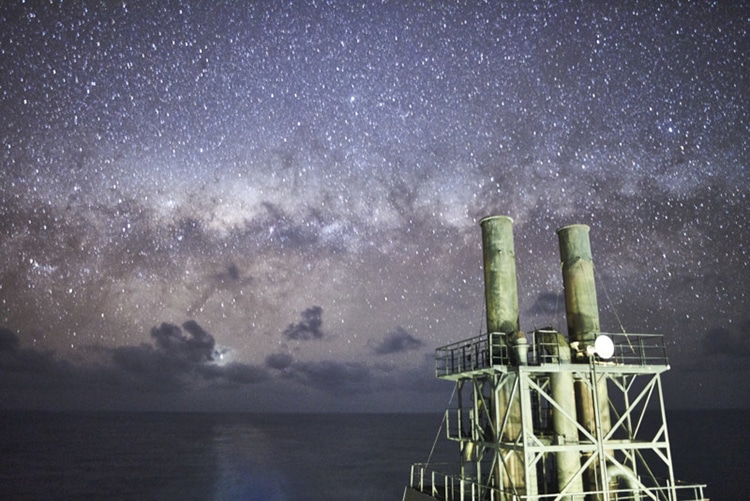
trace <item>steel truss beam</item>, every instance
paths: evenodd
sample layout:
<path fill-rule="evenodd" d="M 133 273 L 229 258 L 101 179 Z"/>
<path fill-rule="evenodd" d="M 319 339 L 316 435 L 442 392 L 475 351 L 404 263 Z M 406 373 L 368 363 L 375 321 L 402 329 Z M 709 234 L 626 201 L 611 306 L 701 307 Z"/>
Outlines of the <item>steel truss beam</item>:
<path fill-rule="evenodd" d="M 506 367 L 501 370 L 474 373 L 471 378 L 457 381 L 459 393 L 470 382 L 471 399 L 469 436 L 450 437 L 464 442 L 463 450 L 472 450 L 471 454 L 462 457 L 462 471 L 475 479 L 480 489 L 493 493 L 493 499 L 538 499 L 564 501 L 583 499 L 585 494 L 571 488 L 593 468 L 598 477 L 596 499 L 607 501 L 616 499 L 609 483 L 625 484 L 627 489 L 635 490 L 644 499 L 675 500 L 674 479 L 660 376 L 663 368 L 651 371 L 605 368 L 593 363 L 586 365 L 582 364 L 554 365 L 551 371 L 546 365 Z M 596 385 L 606 380 L 609 397 L 608 407 L 613 416 L 611 428 L 588 430 L 570 409 L 554 398 L 550 385 L 550 375 L 555 372 L 567 372 L 597 398 Z M 558 453 L 573 451 L 581 456 L 580 466 L 564 485 L 553 486 L 544 480 L 544 470 Z M 573 443 L 561 441 L 553 435 L 543 416 L 556 413 L 577 430 L 578 440 Z M 660 483 L 655 472 L 643 456 L 647 453 L 658 459 L 659 467 L 666 472 L 669 489 Z M 646 427 L 647 417 L 658 421 L 655 426 L 651 423 Z M 593 405 L 599 422 L 600 405 Z M 459 415 L 463 415 L 465 409 L 458 408 Z"/>

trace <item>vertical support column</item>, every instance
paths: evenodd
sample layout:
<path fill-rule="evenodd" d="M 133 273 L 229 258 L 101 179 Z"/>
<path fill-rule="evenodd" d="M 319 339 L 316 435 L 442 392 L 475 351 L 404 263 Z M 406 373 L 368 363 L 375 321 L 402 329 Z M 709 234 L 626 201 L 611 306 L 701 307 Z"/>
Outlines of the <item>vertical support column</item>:
<path fill-rule="evenodd" d="M 522 367 L 518 367 L 517 371 L 518 389 L 518 396 L 522 409 L 521 431 L 522 435 L 521 444 L 523 451 L 524 470 L 526 482 L 525 483 L 525 494 L 530 497 L 538 495 L 538 483 L 536 466 L 535 461 L 535 454 L 527 450 L 526 446 L 533 443 L 534 429 L 531 408 L 531 402 L 529 384 L 529 373 Z"/>
<path fill-rule="evenodd" d="M 556 465 L 557 481 L 560 492 L 564 490 L 570 493 L 579 493 L 583 491 L 582 477 L 577 473 L 581 466 L 581 452 L 574 447 L 579 443 L 578 435 L 574 380 L 571 370 L 571 352 L 567 341 L 562 334 L 553 331 L 537 332 L 538 337 L 553 362 L 558 364 L 564 369 L 550 373 L 550 382 L 553 400 L 559 405 L 562 410 L 554 409 L 552 415 L 553 429 L 555 434 L 554 444 L 567 447 L 556 453 Z M 570 496 L 564 496 L 562 501 L 572 501 L 577 498 Z"/>
<path fill-rule="evenodd" d="M 593 346 L 600 327 L 593 265 L 589 237 L 589 226 L 580 224 L 563 227 L 557 230 L 562 267 L 568 334 L 571 344 L 577 344 L 578 354 L 584 358 L 580 362 L 588 362 L 588 347 Z M 578 380 L 575 384 L 575 389 L 579 422 L 599 440 L 603 440 L 611 427 L 606 377 L 597 378 L 592 370 L 591 389 L 584 381 Z M 594 466 L 588 472 L 586 481 L 588 490 L 598 490 L 607 488 L 606 472 Z M 598 461 L 592 464 L 598 465 Z"/>
<path fill-rule="evenodd" d="M 492 216 L 481 219 L 483 259 L 484 268 L 487 327 L 490 344 L 494 335 L 503 335 L 505 356 L 491 363 L 510 363 L 509 356 L 517 345 L 525 353 L 525 336 L 520 331 L 515 256 L 511 217 L 505 216 Z M 515 442 L 522 430 L 521 423 L 522 414 L 519 396 L 513 392 L 513 385 L 501 384 L 493 394 L 494 424 L 497 436 L 492 438 L 496 445 L 495 454 L 502 455 Z M 515 492 L 524 494 L 526 485 L 523 459 L 515 451 L 507 454 L 506 461 L 498 460 L 489 480 L 488 485 L 502 486 L 506 493 Z M 505 377 L 512 378 L 513 374 L 509 371 Z M 521 358 L 515 354 L 516 362 Z"/>
<path fill-rule="evenodd" d="M 663 392 L 660 376 L 659 373 L 655 374 L 657 391 L 661 416 L 661 421 L 664 428 L 664 435 L 663 440 L 666 444 L 665 456 L 668 469 L 668 478 L 670 493 L 673 499 L 677 500 L 677 493 L 675 487 L 676 483 L 674 473 L 671 452 L 671 446 L 668 432 L 666 411 L 664 403 Z"/>

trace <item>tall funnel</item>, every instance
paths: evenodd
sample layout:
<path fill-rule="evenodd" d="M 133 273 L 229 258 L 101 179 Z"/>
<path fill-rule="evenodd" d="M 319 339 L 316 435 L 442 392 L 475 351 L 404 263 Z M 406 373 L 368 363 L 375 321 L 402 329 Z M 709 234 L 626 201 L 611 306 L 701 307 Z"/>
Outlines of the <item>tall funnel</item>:
<path fill-rule="evenodd" d="M 579 342 L 579 349 L 586 351 L 586 347 L 594 344 L 596 336 L 600 329 L 599 317 L 591 251 L 589 239 L 589 226 L 581 224 L 576 224 L 563 227 L 557 230 L 559 241 L 561 259 L 568 331 L 568 335 L 571 342 Z"/>
<path fill-rule="evenodd" d="M 481 220 L 487 318 L 487 330 L 490 337 L 490 344 L 494 345 L 492 339 L 498 337 L 504 340 L 505 345 L 514 349 L 515 357 L 514 364 L 525 364 L 526 352 L 526 339 L 520 330 L 514 245 L 512 229 L 512 218 L 505 216 L 490 216 Z M 495 430 L 503 430 L 501 436 L 493 437 L 497 443 L 514 443 L 522 433 L 522 421 L 521 400 L 518 394 L 513 393 L 513 383 L 501 386 L 494 391 L 492 410 Z M 504 461 L 505 473 L 500 462 L 496 463 L 493 473 L 494 479 L 491 483 L 498 486 L 502 485 L 509 492 L 513 491 L 525 493 L 526 489 L 536 485 L 536 478 L 525 479 L 524 459 L 517 454 L 511 454 Z M 512 381 L 515 376 L 511 373 L 508 377 Z M 503 427 L 503 420 L 508 420 Z"/>
<path fill-rule="evenodd" d="M 485 294 L 487 313 L 487 330 L 490 334 L 494 332 L 513 333 L 520 331 L 519 320 L 517 284 L 514 245 L 512 229 L 513 220 L 507 216 L 490 216 L 480 220 L 482 231 L 484 271 L 485 283 Z"/>
<path fill-rule="evenodd" d="M 589 226 L 580 224 L 563 227 L 557 230 L 559 241 L 569 339 L 572 344 L 577 342 L 579 353 L 588 354 L 587 348 L 594 345 L 600 327 L 593 266 L 589 237 Z M 578 421 L 588 431 L 602 441 L 611 428 L 607 379 L 599 376 L 592 389 L 579 379 L 574 383 Z M 605 458 L 600 453 L 597 461 L 592 462 L 584 475 L 584 482 L 589 490 L 596 491 L 602 488 L 597 479 L 602 476 L 605 465 Z M 602 493 L 586 497 L 591 501 L 602 501 Z M 591 453 L 582 454 L 582 461 L 588 461 Z"/>

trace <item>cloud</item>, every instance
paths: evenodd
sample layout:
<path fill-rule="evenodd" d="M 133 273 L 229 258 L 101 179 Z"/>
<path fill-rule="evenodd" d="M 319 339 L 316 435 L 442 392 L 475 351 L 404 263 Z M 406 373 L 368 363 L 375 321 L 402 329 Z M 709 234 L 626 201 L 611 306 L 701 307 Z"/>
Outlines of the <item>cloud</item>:
<path fill-rule="evenodd" d="M 0 387 L 9 391 L 32 390 L 47 392 L 51 388 L 64 388 L 82 395 L 94 388 L 109 388 L 119 392 L 169 392 L 253 384 L 267 380 L 270 376 L 265 367 L 233 362 L 223 365 L 216 362 L 217 358 L 214 337 L 193 320 L 183 323 L 184 330 L 175 324 L 163 323 L 150 331 L 155 343 L 109 348 L 98 346 L 88 347 L 86 362 L 74 363 L 58 357 L 54 352 L 41 352 L 34 349 L 20 349 L 16 333 L 0 327 Z"/>
<path fill-rule="evenodd" d="M 373 348 L 374 352 L 381 355 L 388 354 L 400 353 L 416 349 L 424 345 L 424 343 L 410 334 L 399 325 L 396 329 L 386 334 L 382 341 Z"/>
<path fill-rule="evenodd" d="M 213 337 L 194 321 L 190 320 L 183 324 L 183 328 L 188 332 L 190 336 L 183 335 L 182 330 L 177 326 L 172 324 L 164 323 L 158 328 L 154 327 L 151 331 L 151 337 L 155 339 L 158 347 L 173 356 L 186 359 L 194 362 L 213 361 L 215 352 L 215 341 Z"/>
<path fill-rule="evenodd" d="M 235 362 L 224 365 L 213 363 L 219 358 L 214 337 L 202 328 L 197 322 L 191 320 L 183 323 L 183 328 L 189 335 L 185 335 L 179 326 L 163 322 L 160 327 L 151 329 L 151 335 L 156 341 L 156 348 L 150 345 L 120 347 L 112 350 L 112 359 L 118 367 L 149 386 L 159 388 L 180 388 L 197 381 L 233 384 L 250 384 L 267 380 L 268 374 L 264 368 Z"/>
<path fill-rule="evenodd" d="M 239 265 L 234 262 L 229 262 L 222 271 L 213 275 L 212 280 L 214 287 L 218 290 L 233 290 L 240 287 L 252 285 L 255 281 L 255 278 L 242 270 Z"/>
<path fill-rule="evenodd" d="M 10 330 L 6 328 L 0 328 L 0 352 L 7 351 L 14 352 L 19 349 L 19 340 L 16 334 Z"/>
<path fill-rule="evenodd" d="M 291 324 L 283 331 L 283 336 L 290 340 L 299 340 L 322 339 L 326 334 L 321 330 L 323 309 L 319 306 L 313 306 L 303 311 L 301 315 L 303 319 L 300 323 Z"/>
<path fill-rule="evenodd" d="M 750 336 L 747 334 L 750 330 L 750 320 L 746 320 L 738 329 L 728 329 L 724 327 L 718 327 L 713 329 L 707 333 L 703 340 L 703 345 L 706 351 L 710 355 L 726 355 L 733 358 L 737 358 L 750 357 Z"/>
<path fill-rule="evenodd" d="M 233 362 L 223 366 L 208 364 L 199 366 L 197 372 L 204 378 L 210 380 L 216 380 L 234 385 L 235 384 L 240 385 L 253 384 L 263 382 L 269 378 L 269 374 L 264 368 L 247 364 Z"/>
<path fill-rule="evenodd" d="M 226 276 L 230 279 L 236 281 L 240 279 L 240 271 L 236 264 L 232 263 L 229 263 L 231 264 L 227 267 Z"/>
<path fill-rule="evenodd" d="M 17 348 L 8 350 L 0 350 L 0 387 L 18 390 L 40 387 L 46 390 L 78 382 L 74 366 L 67 361 L 57 358 L 53 352 Z"/>
<path fill-rule="evenodd" d="M 299 362 L 291 366 L 297 379 L 304 384 L 335 394 L 356 391 L 366 391 L 370 390 L 371 370 L 362 363 L 325 360 L 316 362 Z"/>
<path fill-rule="evenodd" d="M 187 359 L 171 355 L 169 351 L 157 349 L 150 345 L 143 344 L 138 346 L 122 346 L 114 348 L 109 353 L 111 359 L 98 368 L 100 379 L 120 388 L 133 388 L 153 390 L 165 390 L 172 391 L 177 390 L 184 386 L 186 382 L 185 377 L 191 374 L 193 366 Z"/>
<path fill-rule="evenodd" d="M 285 353 L 275 353 L 267 356 L 265 360 L 265 365 L 270 368 L 278 370 L 282 370 L 287 368 L 291 365 L 293 361 L 293 357 L 289 354 Z"/>

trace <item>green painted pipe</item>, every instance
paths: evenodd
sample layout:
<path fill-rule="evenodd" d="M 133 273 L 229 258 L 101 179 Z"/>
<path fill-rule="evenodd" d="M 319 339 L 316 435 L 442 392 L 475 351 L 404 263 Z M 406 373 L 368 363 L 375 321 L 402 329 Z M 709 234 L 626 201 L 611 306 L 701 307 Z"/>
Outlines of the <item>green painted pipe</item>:
<path fill-rule="evenodd" d="M 514 333 L 520 331 L 519 320 L 517 283 L 514 246 L 512 227 L 513 220 L 507 216 L 489 216 L 481 220 L 485 285 L 485 294 L 487 313 L 487 328 L 488 332 Z"/>
<path fill-rule="evenodd" d="M 557 230 L 562 264 L 563 281 L 569 339 L 571 343 L 579 342 L 579 349 L 585 353 L 586 347 L 594 344 L 597 333 L 600 332 L 600 327 L 593 264 L 589 239 L 589 226 L 581 224 L 576 224 L 563 227 Z"/>
<path fill-rule="evenodd" d="M 578 353 L 584 356 L 577 361 L 589 361 L 587 347 L 593 346 L 600 329 L 593 263 L 589 239 L 589 229 L 587 225 L 578 224 L 563 227 L 557 230 L 559 241 L 569 339 L 571 344 L 577 343 Z M 579 423 L 600 440 L 608 433 L 611 428 L 607 379 L 599 375 L 592 388 L 581 380 L 576 380 L 574 384 L 576 398 L 577 416 Z M 598 480 L 605 477 L 595 461 L 584 474 L 586 488 L 591 491 L 600 490 L 603 483 Z M 586 497 L 594 501 L 602 500 L 602 494 Z M 597 413 L 601 429 L 597 430 Z M 595 396 L 598 401 L 598 410 L 595 402 Z"/>
<path fill-rule="evenodd" d="M 573 372 L 569 368 L 571 361 L 571 352 L 567 341 L 563 335 L 555 331 L 545 330 L 535 332 L 537 341 L 554 363 L 560 364 L 565 370 L 550 372 L 550 384 L 554 401 L 559 405 L 561 410 L 555 408 L 552 412 L 552 421 L 556 444 L 571 446 L 578 443 L 577 415 Z M 558 484 L 561 491 L 566 485 L 569 493 L 583 492 L 583 483 L 578 471 L 581 465 L 581 457 L 578 450 L 572 448 L 560 450 L 556 453 L 557 459 L 556 465 Z M 559 497 L 562 501 L 572 501 L 577 498 L 570 496 Z"/>
<path fill-rule="evenodd" d="M 481 220 L 485 289 L 488 333 L 502 333 L 508 347 L 521 347 L 525 356 L 526 340 L 520 331 L 515 257 L 512 227 L 512 218 L 505 216 L 490 216 Z M 503 385 L 494 392 L 493 413 L 496 431 L 502 430 L 502 436 L 494 437 L 495 442 L 514 442 L 522 430 L 521 401 L 517 393 L 513 398 L 513 383 Z M 517 454 L 510 454 L 505 460 L 504 466 L 497 462 L 493 470 L 494 481 L 487 483 L 501 486 L 509 492 L 526 493 L 527 486 L 536 485 L 533 481 L 526 482 L 523 459 Z M 507 426 L 501 427 L 507 412 Z M 514 374 L 508 374 L 506 378 L 515 378 Z"/>

